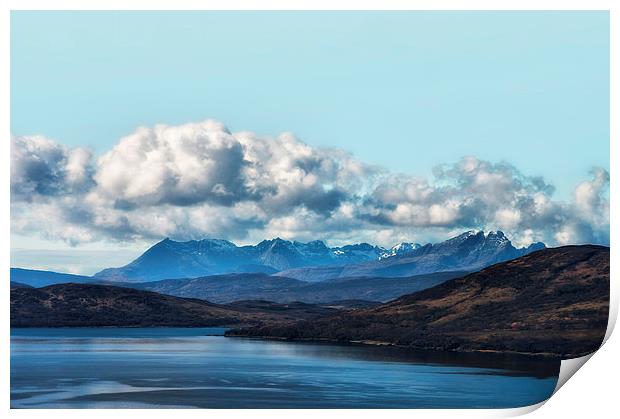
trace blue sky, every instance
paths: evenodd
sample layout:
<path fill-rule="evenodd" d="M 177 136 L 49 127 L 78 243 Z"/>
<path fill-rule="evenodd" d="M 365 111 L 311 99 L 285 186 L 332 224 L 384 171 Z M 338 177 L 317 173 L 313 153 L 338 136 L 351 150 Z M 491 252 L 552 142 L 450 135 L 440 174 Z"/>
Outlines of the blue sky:
<path fill-rule="evenodd" d="M 567 194 L 593 164 L 609 168 L 609 21 L 607 12 L 399 12 L 367 13 L 223 12 L 56 12 L 13 12 L 11 32 L 11 129 L 15 135 L 42 134 L 67 145 L 89 145 L 101 154 L 139 125 L 176 124 L 212 118 L 222 121 L 233 131 L 250 130 L 267 136 L 290 130 L 308 144 L 336 146 L 352 151 L 360 159 L 410 173 L 425 175 L 437 164 L 452 162 L 467 154 L 493 160 L 507 159 L 527 174 L 544 176 L 555 183 L 559 194 Z"/>
<path fill-rule="evenodd" d="M 224 123 L 233 132 L 248 130 L 269 137 L 288 130 L 313 147 L 329 146 L 351 151 L 358 160 L 397 172 L 429 177 L 436 164 L 452 164 L 468 154 L 489 162 L 507 161 L 528 176 L 542 176 L 556 187 L 554 198 L 567 200 L 594 165 L 609 170 L 609 17 L 607 12 L 104 12 L 55 12 L 13 12 L 11 18 L 11 129 L 14 136 L 42 135 L 68 147 L 85 146 L 101 156 L 138 127 L 161 123 L 176 125 L 213 118 Z M 14 247 L 45 247 L 44 241 L 15 234 Z"/>

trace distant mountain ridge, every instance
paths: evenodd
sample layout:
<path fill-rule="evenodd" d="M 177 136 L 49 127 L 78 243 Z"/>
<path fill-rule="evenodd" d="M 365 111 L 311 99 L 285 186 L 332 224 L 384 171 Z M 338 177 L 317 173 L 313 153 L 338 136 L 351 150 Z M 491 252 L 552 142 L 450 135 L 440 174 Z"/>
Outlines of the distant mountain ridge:
<path fill-rule="evenodd" d="M 10 278 L 11 282 L 30 286 L 37 288 L 60 283 L 90 283 L 95 282 L 91 277 L 80 275 L 39 270 L 16 268 L 10 268 Z"/>
<path fill-rule="evenodd" d="M 476 231 L 472 230 L 440 243 L 421 246 L 411 246 L 408 251 L 389 257 L 383 257 L 376 261 L 338 266 L 320 267 L 308 267 L 285 270 L 277 273 L 275 275 L 313 282 L 346 277 L 402 277 L 448 271 L 477 271 L 491 265 L 520 257 L 546 248 L 545 244 L 538 242 L 523 248 L 515 248 L 502 231 L 492 231 L 486 234 L 482 231 Z"/>
<path fill-rule="evenodd" d="M 242 300 L 267 300 L 279 303 L 301 302 L 306 303 L 321 303 L 346 300 L 387 301 L 409 293 L 425 289 L 454 278 L 467 274 L 467 272 L 442 272 L 431 274 L 397 278 L 375 278 L 371 277 L 335 279 L 330 281 L 311 283 L 288 278 L 257 273 L 239 273 L 182 279 L 170 279 L 150 282 L 134 283 L 115 283 L 123 286 L 186 298 L 196 298 L 222 304 Z"/>
<path fill-rule="evenodd" d="M 402 243 L 389 249 L 364 243 L 329 248 L 323 241 L 317 240 L 305 243 L 280 239 L 264 240 L 256 245 L 239 246 L 227 240 L 209 239 L 180 242 L 166 239 L 154 245 L 139 257 L 127 265 L 119 268 L 108 268 L 94 275 L 96 280 L 122 282 L 140 282 L 178 278 L 191 278 L 232 273 L 262 273 L 288 277 L 311 282 L 340 277 L 381 276 L 409 276 L 440 271 L 470 271 L 477 270 L 495 263 L 515 258 L 546 247 L 543 243 L 536 243 L 526 248 L 516 249 L 502 232 L 469 231 L 442 243 L 421 245 L 412 243 Z"/>

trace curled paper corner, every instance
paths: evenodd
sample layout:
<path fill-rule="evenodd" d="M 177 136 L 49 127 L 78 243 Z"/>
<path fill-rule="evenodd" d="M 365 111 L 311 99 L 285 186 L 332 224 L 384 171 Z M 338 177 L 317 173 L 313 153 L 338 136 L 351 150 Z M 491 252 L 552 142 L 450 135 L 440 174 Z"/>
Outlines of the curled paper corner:
<path fill-rule="evenodd" d="M 561 361 L 560 370 L 555 389 L 549 398 L 538 403 L 531 405 L 518 408 L 509 409 L 505 409 L 500 417 L 513 417 L 525 415 L 533 412 L 547 403 L 566 382 L 591 358 L 595 352 L 582 357 L 564 360 Z"/>
<path fill-rule="evenodd" d="M 600 349 L 608 340 L 614 330 L 617 318 L 618 308 L 616 304 L 611 304 L 609 317 L 607 326 L 606 333 L 598 350 L 587 355 L 577 358 L 567 359 L 561 361 L 560 370 L 558 380 L 552 396 Z"/>
<path fill-rule="evenodd" d="M 553 393 L 554 394 L 585 364 L 593 355 L 594 355 L 595 352 L 591 353 L 582 357 L 564 360 L 561 361 L 560 371 L 557 383 Z"/>
<path fill-rule="evenodd" d="M 549 398 L 541 402 L 528 406 L 504 410 L 502 415 L 499 417 L 514 417 L 524 415 L 532 412 L 541 407 L 555 395 L 559 390 L 579 369 L 585 365 L 590 358 L 603 347 L 611 335 L 615 327 L 617 318 L 618 308 L 617 304 L 611 304 L 610 311 L 606 333 L 601 344 L 597 350 L 584 356 L 576 358 L 562 360 L 561 362 L 559 374 L 555 389 Z"/>
<path fill-rule="evenodd" d="M 500 417 L 513 417 L 525 415 L 533 412 L 547 403 L 566 382 L 590 359 L 595 352 L 582 357 L 564 360 L 561 361 L 560 370 L 556 386 L 552 394 L 547 399 L 535 404 L 518 408 L 508 409 L 504 410 Z"/>

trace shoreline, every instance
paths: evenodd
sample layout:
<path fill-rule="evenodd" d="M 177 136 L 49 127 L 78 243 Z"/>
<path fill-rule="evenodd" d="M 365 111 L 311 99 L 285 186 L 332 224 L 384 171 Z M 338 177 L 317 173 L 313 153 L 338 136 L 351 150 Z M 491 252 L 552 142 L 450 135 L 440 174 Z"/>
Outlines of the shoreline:
<path fill-rule="evenodd" d="M 92 325 L 91 326 L 87 325 L 74 326 L 70 325 L 58 325 L 54 326 L 48 325 L 22 326 L 10 326 L 10 330 L 17 329 L 35 329 L 40 328 L 59 329 L 63 328 L 68 329 L 90 328 L 95 329 L 134 329 L 138 328 L 153 329 L 178 328 L 196 329 L 201 328 L 218 328 L 229 329 L 240 326 L 238 324 L 227 324 L 223 325 L 129 325 L 125 326 L 113 325 L 106 326 Z"/>
<path fill-rule="evenodd" d="M 546 352 L 540 353 L 513 351 L 503 351 L 488 349 L 462 349 L 456 350 L 452 349 L 421 347 L 398 345 L 390 342 L 373 340 L 362 340 L 342 341 L 326 338 L 297 338 L 293 339 L 284 337 L 264 336 L 223 335 L 228 338 L 240 338 L 256 340 L 267 340 L 304 343 L 328 343 L 333 344 L 374 347 L 390 347 L 415 351 L 434 352 L 438 353 L 443 352 L 459 354 L 481 354 L 506 355 L 511 355 L 542 359 L 557 360 L 566 360 L 581 357 L 591 353 L 581 354 L 573 354 L 565 358 L 560 355 Z"/>
<path fill-rule="evenodd" d="M 316 343 L 359 346 L 374 347 L 390 347 L 415 351 L 419 351 L 439 353 L 442 352 L 460 354 L 478 354 L 511 355 L 542 359 L 565 360 L 577 358 L 591 354 L 592 352 L 580 354 L 572 354 L 565 356 L 548 352 L 526 352 L 506 350 L 482 349 L 451 349 L 400 345 L 386 341 L 374 340 L 352 340 L 346 341 L 327 338 L 292 338 L 272 336 L 260 336 L 230 335 L 225 332 L 221 335 L 206 335 L 209 336 L 220 336 L 228 338 L 241 338 L 245 339 L 275 341 L 298 343 Z M 17 329 L 43 329 L 47 328 L 52 329 L 136 329 L 140 328 L 149 329 L 160 329 L 175 328 L 188 329 L 211 328 L 233 329 L 241 326 L 238 324 L 230 325 L 170 325 L 158 326 L 154 325 L 102 326 L 74 326 L 64 325 L 52 326 L 48 325 L 26 326 L 10 326 L 10 330 Z"/>

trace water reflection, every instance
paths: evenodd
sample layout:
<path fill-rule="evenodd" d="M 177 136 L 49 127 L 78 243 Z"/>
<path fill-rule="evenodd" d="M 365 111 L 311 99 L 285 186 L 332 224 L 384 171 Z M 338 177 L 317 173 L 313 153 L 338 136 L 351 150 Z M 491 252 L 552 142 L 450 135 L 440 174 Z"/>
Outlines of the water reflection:
<path fill-rule="evenodd" d="M 516 375 L 534 376 L 540 378 L 553 377 L 558 376 L 561 362 L 558 358 L 528 356 L 520 354 L 485 352 L 461 352 L 427 351 L 388 346 L 377 346 L 348 344 L 287 342 L 279 347 L 280 352 L 294 355 L 349 359 L 353 358 L 370 361 L 395 362 L 432 365 L 445 365 L 500 370 L 496 373 Z M 234 339 L 240 339 L 255 340 L 245 338 L 230 338 Z"/>

